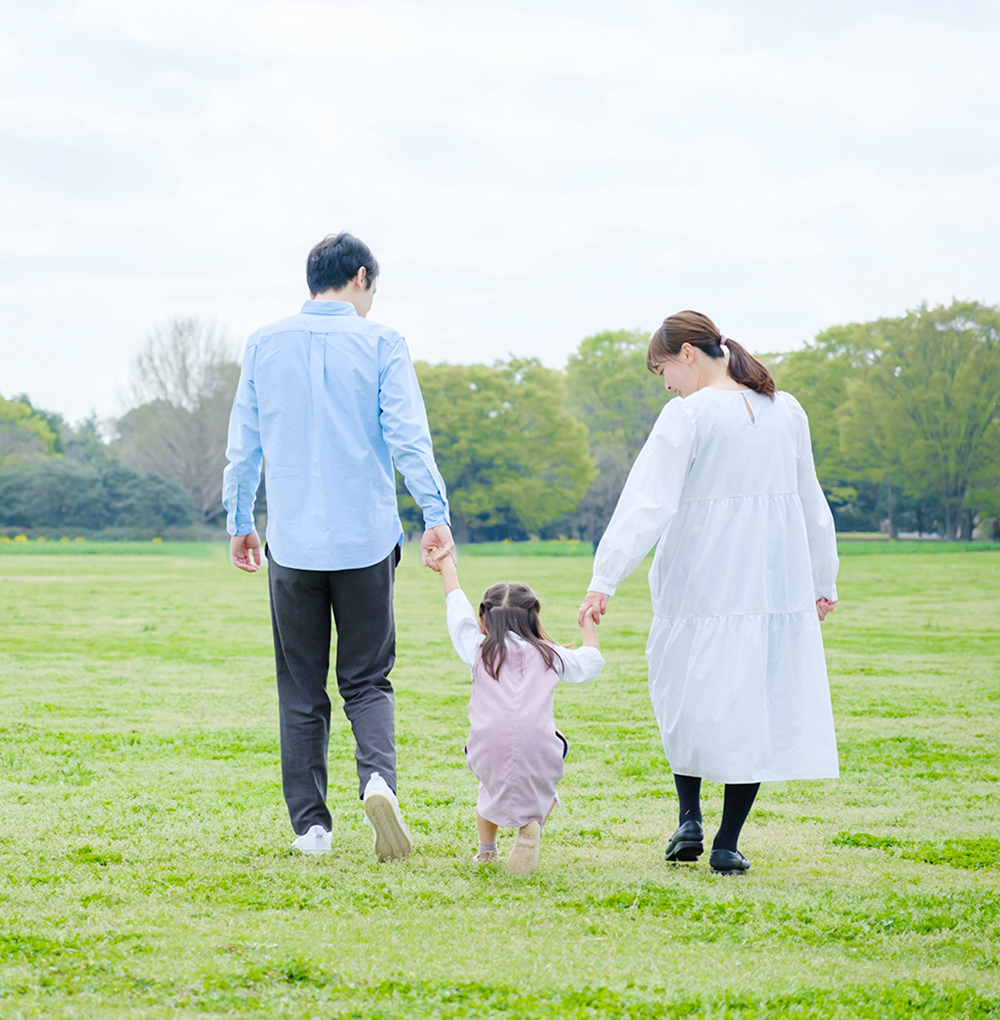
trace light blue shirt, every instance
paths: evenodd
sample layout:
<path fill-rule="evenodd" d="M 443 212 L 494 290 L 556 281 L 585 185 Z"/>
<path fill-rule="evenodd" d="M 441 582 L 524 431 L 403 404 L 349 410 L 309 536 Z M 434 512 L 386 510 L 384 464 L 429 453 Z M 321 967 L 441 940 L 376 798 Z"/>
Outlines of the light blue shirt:
<path fill-rule="evenodd" d="M 423 514 L 426 529 L 450 522 L 445 485 L 435 465 L 425 409 L 406 342 L 397 332 L 359 316 L 351 303 L 308 300 L 299 313 L 258 330 L 247 340 L 241 375 L 231 414 L 223 492 L 229 534 L 245 535 L 254 529 L 253 508 L 264 458 L 267 480 L 267 544 L 274 561 L 286 567 L 314 570 L 341 570 L 368 566 L 382 561 L 403 538 L 395 491 L 394 462 Z"/>

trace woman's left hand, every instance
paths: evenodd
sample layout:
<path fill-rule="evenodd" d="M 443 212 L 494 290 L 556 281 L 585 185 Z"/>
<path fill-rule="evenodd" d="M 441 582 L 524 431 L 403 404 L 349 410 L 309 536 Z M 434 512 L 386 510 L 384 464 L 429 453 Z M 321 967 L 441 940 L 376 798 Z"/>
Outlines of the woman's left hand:
<path fill-rule="evenodd" d="M 596 607 L 602 616 L 606 613 L 609 595 L 594 591 L 588 591 L 586 598 L 580 607 L 578 618 L 578 625 L 582 627 L 587 611 L 592 607 Z"/>
<path fill-rule="evenodd" d="M 816 600 L 816 607 L 820 622 L 824 621 L 826 615 L 836 607 L 837 603 L 823 597 Z"/>

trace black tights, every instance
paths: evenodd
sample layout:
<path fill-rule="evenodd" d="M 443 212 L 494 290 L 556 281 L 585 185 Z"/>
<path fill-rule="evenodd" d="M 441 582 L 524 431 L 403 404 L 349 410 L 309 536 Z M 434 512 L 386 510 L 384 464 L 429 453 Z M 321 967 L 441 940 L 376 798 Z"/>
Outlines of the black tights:
<path fill-rule="evenodd" d="M 739 835 L 759 789 L 760 783 L 744 784 L 726 784 L 722 819 L 713 843 L 713 849 L 724 849 L 736 851 Z M 693 819 L 698 821 L 702 820 L 700 801 L 701 778 L 674 774 L 674 778 L 679 800 L 679 823 Z"/>

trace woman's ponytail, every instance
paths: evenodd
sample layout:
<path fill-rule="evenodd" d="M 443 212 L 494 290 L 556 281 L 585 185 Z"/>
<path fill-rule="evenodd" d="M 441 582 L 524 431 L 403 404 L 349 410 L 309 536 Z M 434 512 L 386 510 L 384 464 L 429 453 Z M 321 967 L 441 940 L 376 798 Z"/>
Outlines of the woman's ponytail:
<path fill-rule="evenodd" d="M 676 357 L 685 342 L 714 359 L 725 357 L 729 376 L 742 385 L 773 398 L 776 390 L 774 380 L 767 368 L 736 341 L 723 337 L 711 319 L 699 312 L 687 310 L 668 317 L 652 335 L 647 352 L 647 367 L 654 373 L 658 372 L 660 364 L 668 357 Z"/>
<path fill-rule="evenodd" d="M 737 382 L 757 392 L 773 398 L 776 390 L 774 380 L 767 368 L 755 358 L 739 343 L 729 338 L 724 338 L 724 343 L 730 353 L 728 360 L 728 374 Z"/>

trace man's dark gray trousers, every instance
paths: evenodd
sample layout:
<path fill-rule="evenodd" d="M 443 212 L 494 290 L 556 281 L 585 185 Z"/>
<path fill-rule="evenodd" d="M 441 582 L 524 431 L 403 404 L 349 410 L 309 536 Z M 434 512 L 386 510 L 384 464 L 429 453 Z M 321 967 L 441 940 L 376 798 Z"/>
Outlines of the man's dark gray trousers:
<path fill-rule="evenodd" d="M 333 621 L 337 629 L 336 677 L 345 712 L 354 733 L 360 796 L 372 772 L 378 772 L 395 792 L 394 692 L 388 677 L 395 660 L 395 632 L 392 600 L 394 572 L 400 556 L 398 546 L 383 561 L 367 567 L 334 571 L 315 571 L 290 568 L 277 564 L 268 550 L 268 578 L 277 673 L 283 790 L 293 829 L 300 836 L 316 823 L 330 831 L 333 823 L 326 803 L 331 702 L 327 690 Z"/>

